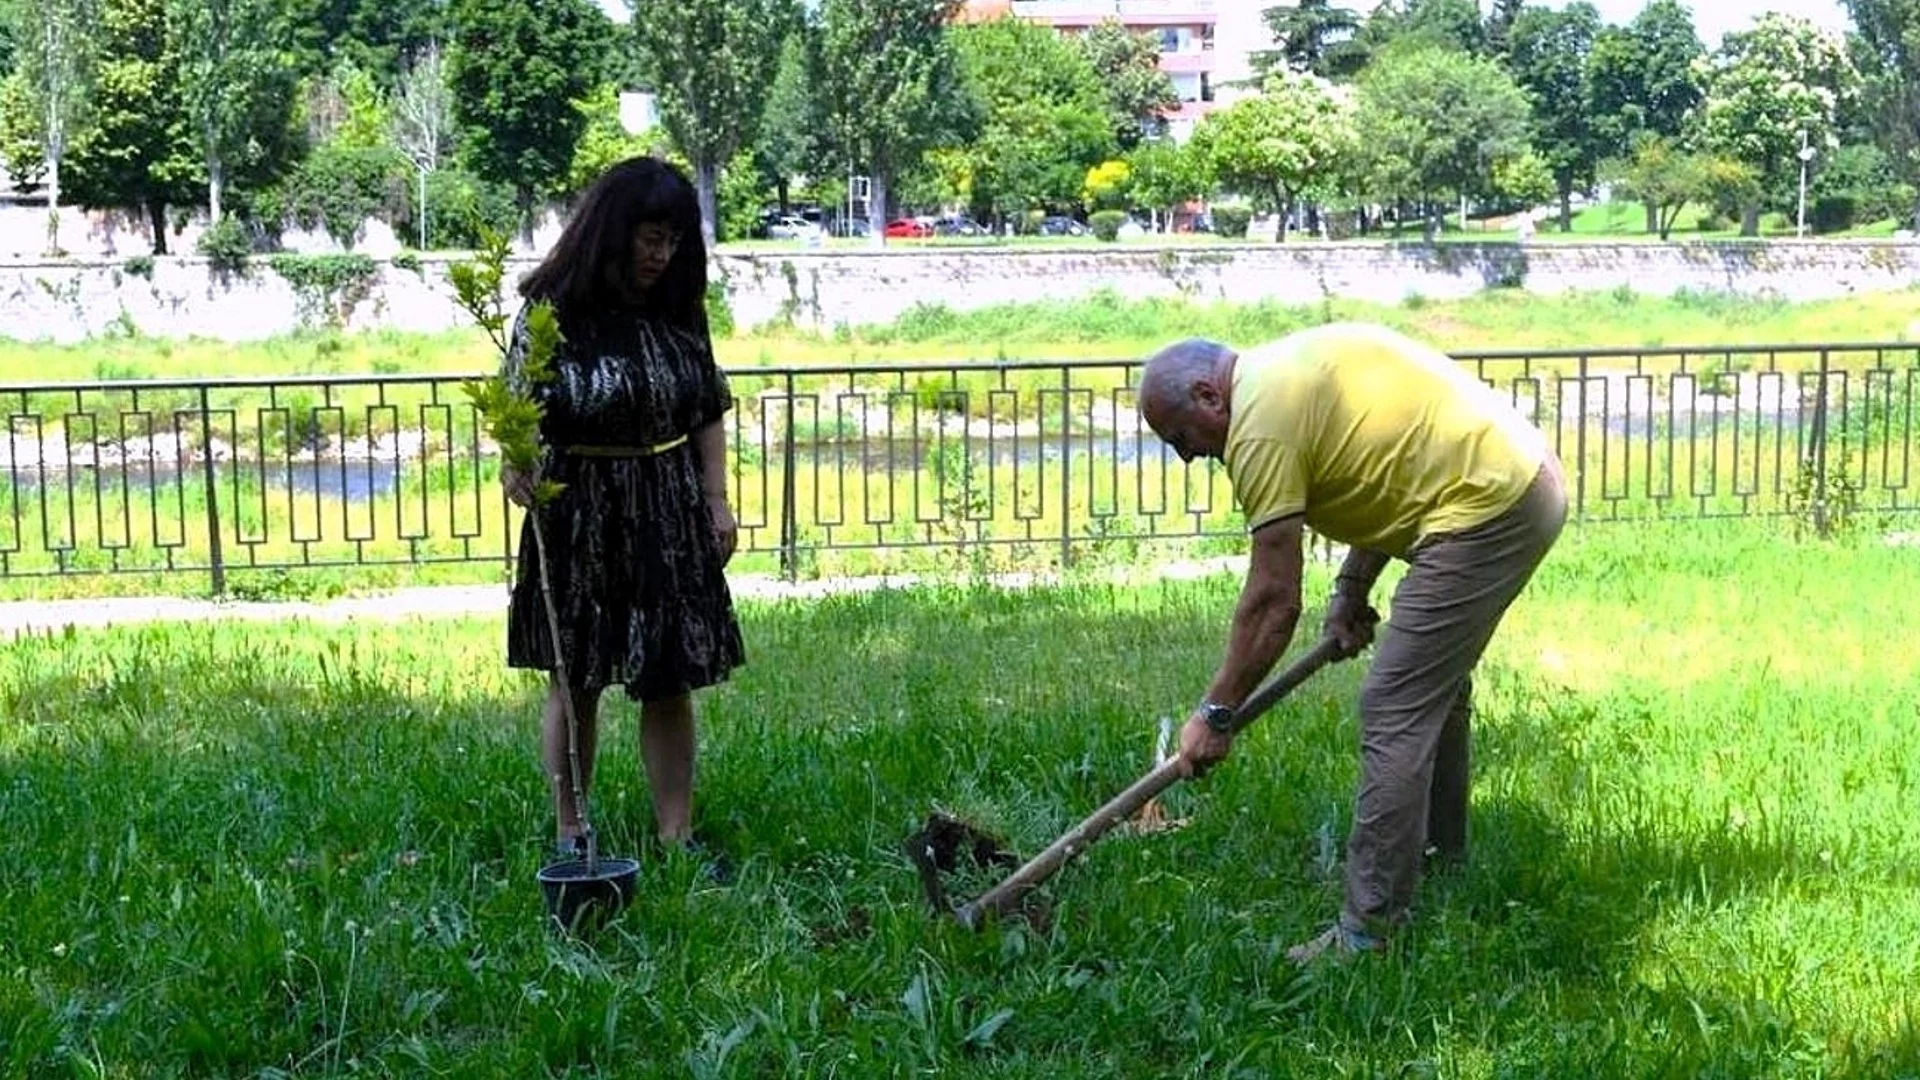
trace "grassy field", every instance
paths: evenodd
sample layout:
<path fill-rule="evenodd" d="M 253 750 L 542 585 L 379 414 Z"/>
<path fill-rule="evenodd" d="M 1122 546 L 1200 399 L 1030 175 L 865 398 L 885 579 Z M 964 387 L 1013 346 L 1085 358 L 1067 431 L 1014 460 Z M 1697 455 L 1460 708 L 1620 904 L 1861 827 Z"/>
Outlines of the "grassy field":
<path fill-rule="evenodd" d="M 722 364 L 730 368 L 937 360 L 1138 358 L 1180 336 L 1209 335 L 1236 344 L 1254 343 L 1333 318 L 1381 321 L 1452 350 L 1898 341 L 1920 339 L 1920 289 L 1801 304 L 1700 295 L 1654 298 L 1620 291 L 1541 298 L 1497 290 L 1459 301 L 1415 301 L 1391 307 L 1350 300 L 1300 307 L 1277 304 L 1199 304 L 1169 300 L 1125 301 L 1113 296 L 992 307 L 966 312 L 924 307 L 889 325 L 849 328 L 829 336 L 782 330 L 747 331 L 715 343 Z M 0 383 L 124 379 L 475 372 L 489 366 L 489 345 L 478 332 L 429 335 L 382 331 L 359 334 L 315 333 L 240 345 L 208 340 L 176 341 L 135 337 L 56 345 L 0 340 Z"/>
<path fill-rule="evenodd" d="M 1399 956 L 1296 974 L 1278 954 L 1330 917 L 1356 768 L 1352 706 L 1359 664 L 1328 671 L 1260 723 L 1218 773 L 1166 799 L 1183 830 L 1108 838 L 1047 886 L 1047 924 L 1003 923 L 976 937 L 929 918 L 898 843 L 938 803 L 998 829 L 1029 855 L 1149 766 L 1156 716 L 1182 711 L 1210 674 L 1236 586 L 1230 578 L 1130 587 L 1086 583 L 1019 594 L 970 585 L 750 607 L 744 613 L 752 664 L 705 697 L 700 824 L 741 866 L 735 885 L 713 887 L 686 864 L 646 856 L 638 906 L 589 948 L 547 934 L 534 880 L 551 824 L 533 757 L 537 685 L 503 667 L 498 619 L 170 626 L 37 636 L 1 653 L 0 811 L 12 834 L 0 851 L 0 1074 L 25 1076 L 620 1075 L 1920 1077 L 1920 842 L 1908 819 L 1920 799 L 1920 700 L 1902 630 L 1920 618 L 1920 560 L 1877 539 L 1799 546 L 1766 526 L 1731 524 L 1574 530 L 1515 609 L 1481 671 L 1474 858 L 1464 870 L 1426 883 L 1418 925 Z M 597 806 L 612 849 L 637 852 L 650 828 L 625 705 L 612 710 Z"/>

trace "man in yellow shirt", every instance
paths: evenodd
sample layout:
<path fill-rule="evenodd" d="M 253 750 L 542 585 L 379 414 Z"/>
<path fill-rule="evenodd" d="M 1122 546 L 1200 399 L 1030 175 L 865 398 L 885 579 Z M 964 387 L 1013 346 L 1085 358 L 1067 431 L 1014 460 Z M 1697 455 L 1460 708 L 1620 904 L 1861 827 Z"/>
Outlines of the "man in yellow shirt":
<path fill-rule="evenodd" d="M 1426 852 L 1462 857 L 1467 839 L 1471 674 L 1504 614 L 1558 538 L 1568 512 L 1560 466 L 1538 430 L 1486 385 L 1439 351 L 1383 327 L 1338 323 L 1304 331 L 1243 354 L 1199 338 L 1176 343 L 1150 357 L 1138 388 L 1142 419 L 1185 460 L 1207 456 L 1223 461 L 1252 536 L 1250 563 L 1222 663 L 1181 734 L 1181 755 L 1196 776 L 1229 754 L 1225 722 L 1287 649 L 1300 614 L 1304 528 L 1349 546 L 1323 624 L 1347 660 L 1370 645 L 1377 616 L 1368 604 L 1372 586 L 1390 558 L 1409 564 L 1392 600 L 1389 623 L 1360 693 L 1362 773 L 1345 868 L 1345 903 L 1335 926 L 1287 954 L 1295 961 L 1381 948 L 1410 910 Z"/>

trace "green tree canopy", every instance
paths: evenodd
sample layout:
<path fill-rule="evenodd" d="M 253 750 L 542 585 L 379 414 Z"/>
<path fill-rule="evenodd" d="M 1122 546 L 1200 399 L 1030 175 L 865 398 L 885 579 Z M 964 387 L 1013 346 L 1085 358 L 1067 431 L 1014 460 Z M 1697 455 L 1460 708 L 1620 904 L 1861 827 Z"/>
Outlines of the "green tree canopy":
<path fill-rule="evenodd" d="M 1117 147 L 1108 97 L 1089 57 L 1045 26 L 1009 18 L 957 28 L 952 37 L 968 90 L 981 107 L 980 133 L 965 156 L 968 201 L 977 211 L 1010 215 L 1035 206 L 1064 207 L 1078 202 L 1088 170 L 1109 158 Z"/>
<path fill-rule="evenodd" d="M 454 118 L 459 130 L 461 154 L 477 176 L 513 190 L 524 236 L 530 238 L 534 206 L 540 196 L 554 193 L 563 186 L 586 120 L 575 103 L 590 96 L 605 58 L 602 49 L 611 36 L 611 22 L 587 0 L 457 0 L 455 21 L 458 29 L 448 55 L 449 80 L 454 90 Z"/>
<path fill-rule="evenodd" d="M 1530 114 L 1526 97 L 1497 63 L 1443 47 L 1426 46 L 1395 50 L 1372 65 L 1359 81 L 1357 123 L 1368 182 L 1375 193 L 1428 200 L 1446 194 L 1466 197 L 1490 191 L 1494 164 L 1526 151 Z"/>
<path fill-rule="evenodd" d="M 788 0 L 638 0 L 634 8 L 634 27 L 646 78 L 657 94 L 663 124 L 692 166 L 705 237 L 710 246 L 717 238 L 717 197 L 722 169 L 758 136 L 769 92 L 778 67 L 782 42 L 794 19 Z"/>
<path fill-rule="evenodd" d="M 1328 81 L 1308 73 L 1282 71 L 1269 76 L 1260 94 L 1239 100 L 1205 117 L 1192 136 L 1193 154 L 1206 163 L 1210 175 L 1223 186 L 1254 197 L 1279 215 L 1278 240 L 1286 240 L 1289 216 L 1297 199 L 1308 194 L 1331 194 L 1342 171 L 1349 168 L 1356 148 L 1352 109 Z"/>
<path fill-rule="evenodd" d="M 962 145 L 978 121 L 975 103 L 963 89 L 947 28 L 961 0 L 820 0 L 812 79 L 826 148 L 851 172 L 864 172 L 870 180 L 869 221 L 875 243 L 882 243 L 891 180 L 917 165 L 930 148 Z"/>

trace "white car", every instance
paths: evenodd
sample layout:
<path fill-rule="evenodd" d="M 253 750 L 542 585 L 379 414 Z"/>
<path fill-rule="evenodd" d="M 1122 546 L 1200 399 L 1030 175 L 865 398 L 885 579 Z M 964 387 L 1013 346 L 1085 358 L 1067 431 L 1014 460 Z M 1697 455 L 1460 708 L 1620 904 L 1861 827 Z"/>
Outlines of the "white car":
<path fill-rule="evenodd" d="M 768 226 L 768 234 L 771 239 L 792 240 L 812 240 L 822 235 L 820 226 L 794 215 L 786 215 L 774 219 Z"/>

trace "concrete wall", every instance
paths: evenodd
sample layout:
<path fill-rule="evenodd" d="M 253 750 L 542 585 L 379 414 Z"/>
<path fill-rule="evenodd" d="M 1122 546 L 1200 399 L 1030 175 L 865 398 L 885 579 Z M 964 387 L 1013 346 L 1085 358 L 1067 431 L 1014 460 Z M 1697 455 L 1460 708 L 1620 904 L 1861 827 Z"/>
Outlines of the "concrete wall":
<path fill-rule="evenodd" d="M 880 251 L 792 251 L 716 258 L 739 326 L 785 321 L 816 329 L 890 321 L 917 304 L 940 304 L 955 310 L 1047 299 L 1072 299 L 1107 290 L 1126 298 L 1161 297 L 1312 304 L 1332 296 L 1395 303 L 1413 295 L 1454 299 L 1499 286 L 1534 294 L 1621 289 L 1663 296 L 1684 290 L 1805 300 L 1908 288 L 1920 281 L 1920 243 L 1909 241 L 1788 241 L 1708 244 L 1247 244 L 1167 248 L 1127 244 L 998 249 L 896 248 Z M 415 269 L 380 261 L 375 276 L 329 295 L 296 287 L 260 259 L 242 276 L 223 279 L 198 258 L 135 259 L 112 261 L 0 260 L 0 337 L 65 341 L 114 332 L 245 340 L 323 325 L 433 331 L 465 324 L 445 283 L 445 262 L 428 256 Z M 532 263 L 520 258 L 509 271 L 515 278 Z"/>

